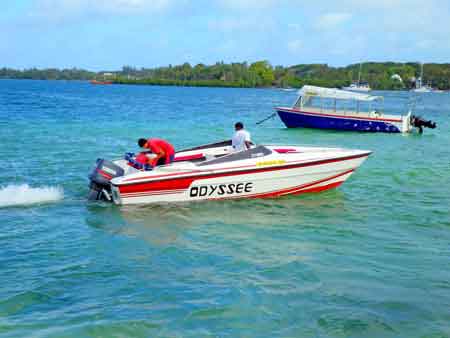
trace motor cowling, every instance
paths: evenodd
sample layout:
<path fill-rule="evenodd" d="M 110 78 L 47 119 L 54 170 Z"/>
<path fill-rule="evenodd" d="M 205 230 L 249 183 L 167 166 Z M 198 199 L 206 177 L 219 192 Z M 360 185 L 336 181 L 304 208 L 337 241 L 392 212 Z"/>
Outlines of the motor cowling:
<path fill-rule="evenodd" d="M 119 177 L 124 175 L 124 169 L 110 161 L 102 159 L 97 159 L 95 167 L 89 176 L 90 184 L 90 191 L 88 197 L 89 200 L 103 200 L 112 201 L 110 181 L 115 177 Z"/>
<path fill-rule="evenodd" d="M 411 125 L 419 129 L 419 133 L 422 133 L 424 127 L 433 129 L 436 128 L 436 123 L 430 120 L 426 120 L 419 116 L 412 115 L 411 118 Z"/>

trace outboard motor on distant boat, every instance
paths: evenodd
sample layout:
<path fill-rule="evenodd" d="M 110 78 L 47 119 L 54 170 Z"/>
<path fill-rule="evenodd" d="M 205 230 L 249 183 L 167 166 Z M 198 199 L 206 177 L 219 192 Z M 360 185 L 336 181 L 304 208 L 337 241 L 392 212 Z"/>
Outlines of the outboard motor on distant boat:
<path fill-rule="evenodd" d="M 411 125 L 419 129 L 419 133 L 423 133 L 423 127 L 431 128 L 432 129 L 436 128 L 436 123 L 431 121 L 432 120 L 426 120 L 419 116 L 412 115 L 411 118 Z"/>
<path fill-rule="evenodd" d="M 110 182 L 111 179 L 117 177 L 124 175 L 124 170 L 120 167 L 110 161 L 102 159 L 97 159 L 96 166 L 92 172 L 89 176 L 90 182 L 90 190 L 88 198 L 90 200 L 101 200 L 112 201 Z"/>

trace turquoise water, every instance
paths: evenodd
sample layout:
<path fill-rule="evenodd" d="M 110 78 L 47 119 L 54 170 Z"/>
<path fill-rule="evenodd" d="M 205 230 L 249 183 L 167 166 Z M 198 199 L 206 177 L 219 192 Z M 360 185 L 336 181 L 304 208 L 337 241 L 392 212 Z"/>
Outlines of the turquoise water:
<path fill-rule="evenodd" d="M 423 135 L 399 135 L 346 133 L 312 130 L 287 130 L 277 118 L 256 127 L 255 122 L 270 114 L 273 106 L 292 104 L 296 94 L 277 90 L 119 86 L 94 86 L 79 82 L 26 81 L 2 80 L 0 84 L 0 225 L 0 336 L 11 337 L 340 337 L 450 337 L 450 122 L 450 94 L 424 94 L 417 104 L 418 112 L 438 123 L 438 129 L 425 131 Z M 178 148 L 229 138 L 236 120 L 243 120 L 256 142 L 341 146 L 374 150 L 373 154 L 345 184 L 335 191 L 278 199 L 225 201 L 172 205 L 126 207 L 86 203 L 87 175 L 97 157 L 117 158 L 127 151 L 135 151 L 137 137 L 164 136 Z M 404 112 L 409 93 L 380 92 L 386 96 L 386 110 L 393 113 Z"/>

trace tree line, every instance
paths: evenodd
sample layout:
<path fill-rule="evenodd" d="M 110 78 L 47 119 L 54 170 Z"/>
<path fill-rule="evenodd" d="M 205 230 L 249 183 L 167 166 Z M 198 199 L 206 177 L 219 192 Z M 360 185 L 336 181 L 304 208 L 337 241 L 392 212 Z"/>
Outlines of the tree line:
<path fill-rule="evenodd" d="M 0 68 L 0 78 L 7 79 L 5 78 L 14 79 L 24 79 L 47 80 L 89 80 L 94 79 L 97 75 L 97 73 L 81 69 L 76 68 L 68 69 L 62 69 L 52 68 L 42 69 L 32 68 L 28 69 L 20 70 L 9 68 Z"/>
<path fill-rule="evenodd" d="M 181 65 L 152 68 L 140 68 L 125 66 L 119 71 L 110 71 L 94 72 L 76 68 L 68 69 L 38 69 L 34 68 L 21 70 L 17 70 L 9 68 L 0 68 L 0 78 L 62 80 L 110 80 L 115 83 L 124 84 L 195 86 L 244 87 L 291 87 L 298 88 L 306 84 L 328 87 L 343 87 L 358 79 L 359 63 L 343 67 L 332 67 L 326 64 L 300 64 L 286 67 L 282 66 L 273 66 L 267 61 L 258 61 L 250 64 L 246 62 L 227 64 L 223 62 L 218 62 L 212 65 L 198 64 L 193 66 L 187 63 Z M 369 82 L 370 86 L 374 89 L 392 90 L 397 89 L 410 89 L 415 85 L 415 81 L 420 73 L 420 63 L 368 62 L 362 64 L 361 80 Z M 424 67 L 424 78 L 422 82 L 437 88 L 446 90 L 450 89 L 450 64 L 426 63 Z"/>

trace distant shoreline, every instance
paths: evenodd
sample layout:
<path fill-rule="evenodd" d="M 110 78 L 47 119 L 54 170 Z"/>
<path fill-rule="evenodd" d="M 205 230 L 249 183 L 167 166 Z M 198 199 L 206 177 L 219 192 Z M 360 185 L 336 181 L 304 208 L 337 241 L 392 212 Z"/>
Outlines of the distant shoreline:
<path fill-rule="evenodd" d="M 191 87 L 208 87 L 231 88 L 255 88 L 259 89 L 276 88 L 284 88 L 282 87 L 267 86 L 261 87 L 263 86 L 256 87 L 243 85 L 238 83 L 230 82 L 224 82 L 216 80 L 190 81 L 168 80 L 160 80 L 156 79 L 154 80 L 150 79 L 136 80 L 125 80 L 112 80 L 113 84 L 132 85 L 157 86 L 168 86 Z"/>
<path fill-rule="evenodd" d="M 271 90 L 283 90 L 295 92 L 302 87 L 278 87 L 274 86 L 268 87 L 249 87 L 226 85 L 206 85 L 208 84 L 198 85 L 199 84 L 194 85 L 189 83 L 179 84 L 178 83 L 174 84 L 148 83 L 129 82 L 125 83 L 112 81 L 112 83 L 107 85 L 121 85 L 148 86 L 172 87 L 203 88 L 223 88 L 246 89 Z M 88 84 L 92 80 L 66 79 L 39 79 L 17 78 L 0 78 L 0 81 L 11 80 L 16 80 L 20 81 L 24 80 L 33 81 L 45 81 L 68 82 L 79 82 Z M 372 89 L 372 91 L 384 91 L 407 92 L 411 89 L 401 88 L 399 89 Z M 449 92 L 450 90 L 444 90 L 444 92 Z M 102 84 L 99 85 L 103 86 Z"/>
<path fill-rule="evenodd" d="M 133 81 L 126 82 L 112 81 L 112 84 L 104 84 L 107 85 L 127 85 L 144 86 L 148 86 L 187 87 L 210 88 L 231 88 L 254 89 L 292 89 L 296 90 L 300 88 L 286 87 L 277 87 L 273 86 L 267 87 L 247 87 L 235 85 L 225 84 L 219 85 L 221 84 L 212 85 L 214 84 L 192 84 L 187 82 L 185 83 L 149 83 L 131 82 Z M 41 79 L 19 78 L 0 78 L 0 81 L 5 80 L 14 80 L 43 81 L 47 81 L 70 82 L 76 82 L 89 83 L 93 80 L 68 79 Z M 101 86 L 103 84 L 97 84 Z"/>
<path fill-rule="evenodd" d="M 343 67 L 332 67 L 325 64 L 301 64 L 287 67 L 279 66 L 272 66 L 268 61 L 259 61 L 250 64 L 246 62 L 226 64 L 221 62 L 211 65 L 198 64 L 192 67 L 188 62 L 181 65 L 153 68 L 137 68 L 125 66 L 119 71 L 108 71 L 94 72 L 78 68 L 64 69 L 51 68 L 45 69 L 39 69 L 35 68 L 20 70 L 9 68 L 0 68 L 0 79 L 73 80 L 107 82 L 118 84 L 201 87 L 258 88 L 299 88 L 306 84 L 326 87 L 341 88 L 349 85 L 359 77 L 359 63 Z M 374 90 L 407 90 L 414 87 L 420 74 L 420 63 L 370 62 L 362 63 L 361 80 L 367 81 Z M 430 63 L 424 65 L 424 77 L 421 82 L 442 90 L 450 90 L 450 63 L 442 64 Z"/>

